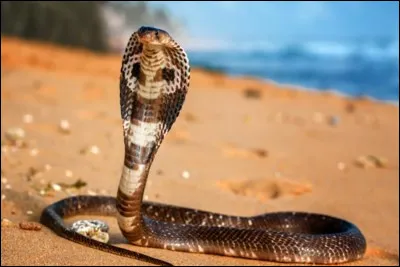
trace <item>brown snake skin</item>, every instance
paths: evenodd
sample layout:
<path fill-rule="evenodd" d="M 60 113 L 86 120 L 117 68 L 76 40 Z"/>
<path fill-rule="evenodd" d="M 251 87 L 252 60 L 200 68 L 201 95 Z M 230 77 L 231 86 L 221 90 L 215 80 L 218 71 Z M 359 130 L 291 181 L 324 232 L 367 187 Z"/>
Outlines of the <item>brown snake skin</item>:
<path fill-rule="evenodd" d="M 204 253 L 271 261 L 322 264 L 336 264 L 361 259 L 366 251 L 366 240 L 358 228 L 351 223 L 341 219 L 319 214 L 296 212 L 285 212 L 271 213 L 250 217 L 237 217 L 162 204 L 142 201 L 144 191 L 151 164 L 160 145 L 180 113 L 189 86 L 190 74 L 189 62 L 185 52 L 165 31 L 150 27 L 141 27 L 137 32 L 133 33 L 128 43 L 123 57 L 120 80 L 120 101 L 125 147 L 125 157 L 117 197 L 93 196 L 79 196 L 64 199 L 49 206 L 42 212 L 41 223 L 47 226 L 60 236 L 85 245 L 112 253 L 145 261 L 153 264 L 170 265 L 170 263 L 94 240 L 81 235 L 66 227 L 63 218 L 80 214 L 92 214 L 116 216 L 120 230 L 129 242 L 136 245 L 187 252 Z"/>

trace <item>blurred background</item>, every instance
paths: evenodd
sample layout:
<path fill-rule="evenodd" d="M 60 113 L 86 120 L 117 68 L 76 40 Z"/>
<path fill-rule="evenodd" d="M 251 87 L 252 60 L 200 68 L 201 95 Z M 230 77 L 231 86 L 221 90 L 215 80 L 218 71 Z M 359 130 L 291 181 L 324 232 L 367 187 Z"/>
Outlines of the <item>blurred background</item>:
<path fill-rule="evenodd" d="M 201 67 L 237 76 L 251 76 L 315 90 L 333 90 L 339 93 L 355 97 L 363 96 L 398 104 L 399 92 L 399 1 L 353 2 L 306 1 L 286 2 L 216 1 L 210 2 L 146 1 L 83 1 L 77 2 L 1 1 L 1 31 L 3 36 L 14 36 L 85 48 L 99 52 L 122 53 L 131 33 L 142 25 L 152 25 L 166 30 L 186 48 L 193 67 Z"/>

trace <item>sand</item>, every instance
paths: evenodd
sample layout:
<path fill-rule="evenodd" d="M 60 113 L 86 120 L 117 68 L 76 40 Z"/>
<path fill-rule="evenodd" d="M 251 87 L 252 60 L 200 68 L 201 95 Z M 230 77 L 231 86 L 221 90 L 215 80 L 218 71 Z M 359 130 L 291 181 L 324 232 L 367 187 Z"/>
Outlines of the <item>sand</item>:
<path fill-rule="evenodd" d="M 246 77 L 235 78 L 194 68 L 190 90 L 180 116 L 162 145 L 154 162 L 145 194 L 148 200 L 234 215 L 248 216 L 275 211 L 310 211 L 341 217 L 358 225 L 367 238 L 368 250 L 364 259 L 352 265 L 398 265 L 399 241 L 399 123 L 399 107 L 363 99 L 349 99 L 326 92 L 312 92 Z M 148 265 L 142 262 L 94 250 L 58 237 L 45 227 L 38 231 L 21 230 L 17 224 L 26 221 L 38 221 L 41 211 L 46 205 L 75 193 L 82 194 L 115 195 L 123 162 L 123 147 L 118 84 L 121 57 L 117 55 L 99 55 L 76 49 L 72 49 L 2 37 L 1 62 L 1 131 L 2 142 L 1 163 L 2 186 L 1 218 L 10 220 L 15 226 L 1 225 L 1 265 Z M 102 218 L 111 225 L 111 243 L 168 261 L 175 265 L 275 265 L 270 262 L 136 247 L 127 243 L 120 233 L 115 218 Z M 88 184 L 79 189 L 45 190 L 49 184 L 71 184 L 80 179 Z M 5 136 L 14 128 L 23 129 L 24 135 L 18 142 Z M 367 161 L 362 166 L 355 162 L 360 156 L 375 156 L 378 161 Z"/>

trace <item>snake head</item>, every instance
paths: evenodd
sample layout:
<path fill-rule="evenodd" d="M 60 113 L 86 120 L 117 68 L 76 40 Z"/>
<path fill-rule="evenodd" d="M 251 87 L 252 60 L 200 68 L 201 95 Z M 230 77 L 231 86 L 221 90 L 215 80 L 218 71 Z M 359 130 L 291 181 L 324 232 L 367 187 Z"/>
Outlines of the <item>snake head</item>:
<path fill-rule="evenodd" d="M 152 45 L 157 46 L 162 45 L 166 45 L 170 43 L 171 39 L 170 35 L 166 31 L 156 28 L 153 27 L 141 26 L 137 32 L 139 39 L 140 42 L 145 45 Z"/>

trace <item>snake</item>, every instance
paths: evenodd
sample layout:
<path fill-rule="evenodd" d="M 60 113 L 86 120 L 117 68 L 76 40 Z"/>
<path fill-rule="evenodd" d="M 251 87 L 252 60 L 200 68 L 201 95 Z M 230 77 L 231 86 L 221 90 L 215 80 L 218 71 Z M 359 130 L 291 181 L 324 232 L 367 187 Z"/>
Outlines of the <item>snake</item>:
<path fill-rule="evenodd" d="M 122 57 L 119 87 L 120 105 L 124 146 L 124 159 L 118 189 L 116 196 L 104 196 L 82 195 L 67 197 L 44 208 L 39 221 L 59 236 L 92 248 L 158 265 L 172 265 L 171 263 L 123 248 L 91 239 L 72 230 L 65 225 L 64 219 L 73 216 L 86 214 L 112 216 L 117 219 L 119 230 L 131 245 L 191 253 L 199 253 L 284 263 L 332 264 L 343 263 L 362 259 L 366 250 L 366 240 L 360 229 L 354 224 L 343 219 L 323 214 L 285 211 L 267 213 L 249 217 L 233 216 L 143 200 L 144 190 L 153 160 L 162 142 L 179 115 L 187 94 L 190 83 L 190 66 L 188 57 L 185 51 L 171 36 L 167 31 L 150 26 L 141 26 L 129 39 Z"/>

